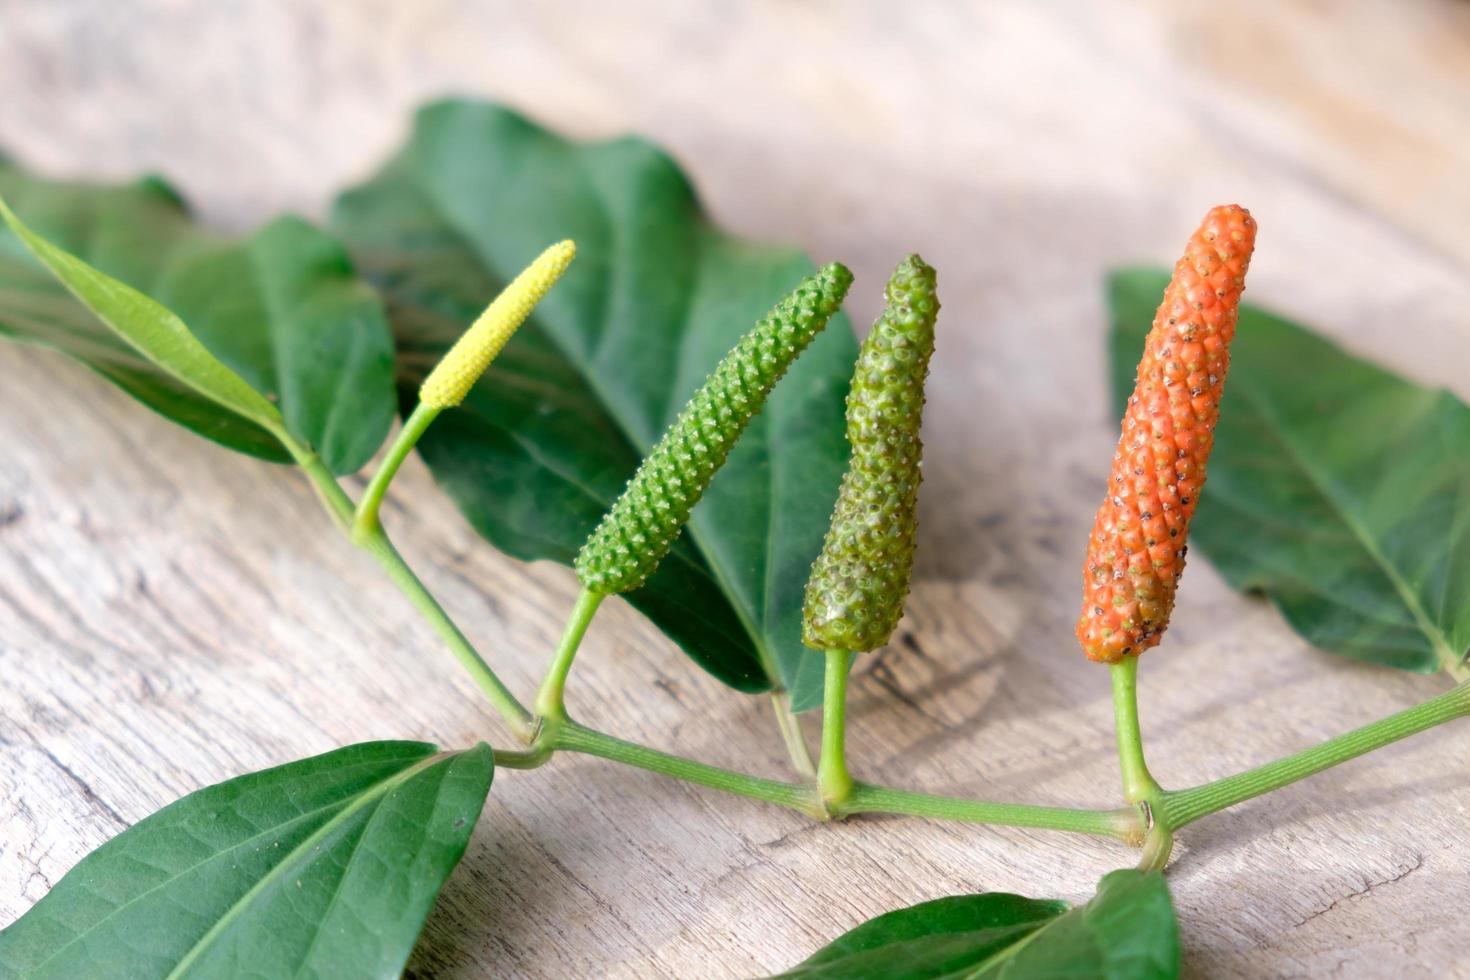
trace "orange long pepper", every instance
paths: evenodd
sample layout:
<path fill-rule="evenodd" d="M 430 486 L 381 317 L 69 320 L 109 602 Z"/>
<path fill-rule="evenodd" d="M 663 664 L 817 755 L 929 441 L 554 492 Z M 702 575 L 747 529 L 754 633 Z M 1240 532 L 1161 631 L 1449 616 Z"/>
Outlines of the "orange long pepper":
<path fill-rule="evenodd" d="M 1084 604 L 1075 630 L 1085 653 L 1091 660 L 1113 663 L 1158 644 L 1168 624 L 1185 559 L 1188 529 L 1203 486 L 1229 360 L 1229 345 L 1236 331 L 1239 302 L 1256 236 L 1256 222 L 1243 207 L 1229 205 L 1213 208 L 1190 240 L 1156 313 L 1137 371 L 1134 390 L 1128 402 L 1106 497 L 1096 516 L 1084 568 Z"/>

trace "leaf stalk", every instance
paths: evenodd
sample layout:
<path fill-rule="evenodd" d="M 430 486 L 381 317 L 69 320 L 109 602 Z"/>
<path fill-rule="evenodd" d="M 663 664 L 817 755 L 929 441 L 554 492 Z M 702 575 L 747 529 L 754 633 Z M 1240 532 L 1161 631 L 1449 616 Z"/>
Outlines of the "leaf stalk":
<path fill-rule="evenodd" d="M 799 775 L 808 779 L 816 779 L 816 768 L 812 761 L 808 745 L 797 715 L 792 712 L 789 698 L 785 691 L 777 690 L 771 693 L 770 698 L 777 725 L 780 731 L 792 764 Z"/>

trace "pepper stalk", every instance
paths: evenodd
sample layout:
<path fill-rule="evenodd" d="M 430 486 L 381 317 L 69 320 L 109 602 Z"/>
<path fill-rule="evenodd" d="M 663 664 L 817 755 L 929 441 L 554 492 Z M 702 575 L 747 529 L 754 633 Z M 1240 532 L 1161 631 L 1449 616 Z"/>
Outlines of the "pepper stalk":
<path fill-rule="evenodd" d="M 814 563 L 804 598 L 803 640 L 808 646 L 827 652 L 822 747 L 818 770 L 818 785 L 828 806 L 840 805 L 854 790 L 845 760 L 845 711 L 846 683 L 853 652 L 867 652 L 885 645 L 901 618 L 913 566 L 922 444 L 920 437 L 925 381 L 934 347 L 934 329 L 939 307 L 935 290 L 936 272 L 913 254 L 897 267 L 885 289 L 886 306 L 860 349 L 847 406 L 847 435 L 853 454 L 842 483 L 822 551 Z"/>

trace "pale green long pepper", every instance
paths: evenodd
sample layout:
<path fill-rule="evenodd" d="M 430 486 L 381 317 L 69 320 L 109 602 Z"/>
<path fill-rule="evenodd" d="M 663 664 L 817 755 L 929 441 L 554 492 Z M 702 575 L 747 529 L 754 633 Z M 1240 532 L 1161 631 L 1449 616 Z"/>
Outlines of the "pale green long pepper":
<path fill-rule="evenodd" d="M 934 347 L 934 329 L 939 307 L 935 271 L 914 254 L 897 267 L 886 289 L 887 306 L 861 347 L 848 400 L 847 419 L 852 458 L 842 484 L 822 552 L 814 564 L 805 593 L 803 639 L 808 646 L 825 650 L 869 651 L 885 645 L 902 616 L 913 564 L 922 445 L 920 433 L 925 381 Z"/>
<path fill-rule="evenodd" d="M 769 393 L 799 355 L 836 314 L 853 279 L 849 269 L 833 262 L 805 279 L 771 311 L 721 360 L 640 466 L 623 493 L 589 537 L 574 561 L 579 580 L 586 589 L 601 594 L 619 593 L 639 588 L 657 567 L 752 417 L 761 410 Z"/>

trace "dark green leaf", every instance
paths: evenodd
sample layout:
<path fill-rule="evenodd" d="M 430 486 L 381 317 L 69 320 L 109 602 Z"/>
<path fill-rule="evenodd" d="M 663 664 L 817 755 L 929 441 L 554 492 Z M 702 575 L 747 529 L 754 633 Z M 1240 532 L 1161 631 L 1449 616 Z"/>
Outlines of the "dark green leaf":
<path fill-rule="evenodd" d="M 1089 903 L 1062 916 L 1037 933 L 1035 939 L 969 976 L 977 978 L 998 977 L 1013 980 L 1065 977 L 1095 977 L 1104 980 L 1170 980 L 1179 976 L 1180 962 L 1177 921 L 1163 873 L 1128 869 L 1111 872 L 1101 879 L 1097 893 Z"/>
<path fill-rule="evenodd" d="M 1001 893 L 946 898 L 886 914 L 849 932 L 784 976 L 804 980 L 929 980 L 1002 977 L 1014 980 L 1063 977 L 1112 978 L 1119 980 L 1166 980 L 1179 974 L 1177 928 L 1167 888 L 1161 874 L 1123 870 L 1103 877 L 1097 895 L 1085 906 L 1068 911 L 1067 903 L 1029 899 Z"/>
<path fill-rule="evenodd" d="M 409 144 L 371 182 L 340 199 L 333 221 L 363 270 L 384 289 L 401 352 L 403 396 L 408 405 L 424 372 L 503 284 L 546 245 L 566 237 L 577 241 L 579 258 L 456 413 L 446 413 L 418 444 L 436 477 L 480 532 L 509 555 L 568 563 L 664 429 L 719 358 L 813 266 L 795 251 L 738 242 L 710 226 L 683 174 L 665 154 L 636 139 L 586 145 L 571 143 L 498 106 L 449 101 L 421 111 Z M 846 459 L 842 403 L 857 350 L 849 324 L 839 317 L 802 357 L 748 430 L 656 576 L 628 598 L 712 674 L 743 691 L 785 685 L 799 710 L 820 702 L 822 659 L 800 644 L 801 589 L 821 542 Z"/>
<path fill-rule="evenodd" d="M 1026 937 L 1069 909 L 1066 902 L 1030 899 L 1004 892 L 948 897 L 886 913 L 849 931 L 786 975 L 801 978 L 874 976 L 918 978 L 941 975 L 948 971 L 979 963 Z"/>
<path fill-rule="evenodd" d="M 423 743 L 373 741 L 234 779 L 193 793 L 128 829 L 79 862 L 39 903 L 0 934 L 0 977 L 17 978 L 279 977 L 398 977 L 443 882 L 459 861 L 487 796 L 494 761 L 488 745 L 450 754 Z"/>
<path fill-rule="evenodd" d="M 155 178 L 122 188 L 37 181 L 0 162 L 0 192 L 25 222 L 6 212 L 10 232 L 0 225 L 0 333 L 61 350 L 93 368 L 157 411 L 224 445 L 269 459 L 290 459 L 274 432 L 281 429 L 317 450 L 334 473 L 352 472 L 365 463 L 385 437 L 393 412 L 391 341 L 379 300 L 355 276 L 344 251 L 332 239 L 296 218 L 281 218 L 240 242 L 225 241 L 193 225 L 175 194 Z"/>
<path fill-rule="evenodd" d="M 1426 672 L 1458 665 L 1470 643 L 1470 409 L 1447 392 L 1423 388 L 1356 357 L 1300 326 L 1249 306 L 1243 307 L 1207 480 L 1192 526 L 1192 538 L 1235 588 L 1263 591 L 1301 635 L 1322 649 L 1381 665 Z M 1168 277 L 1161 269 L 1128 269 L 1110 277 L 1115 391 L 1121 405 L 1132 385 L 1132 370 Z"/>

